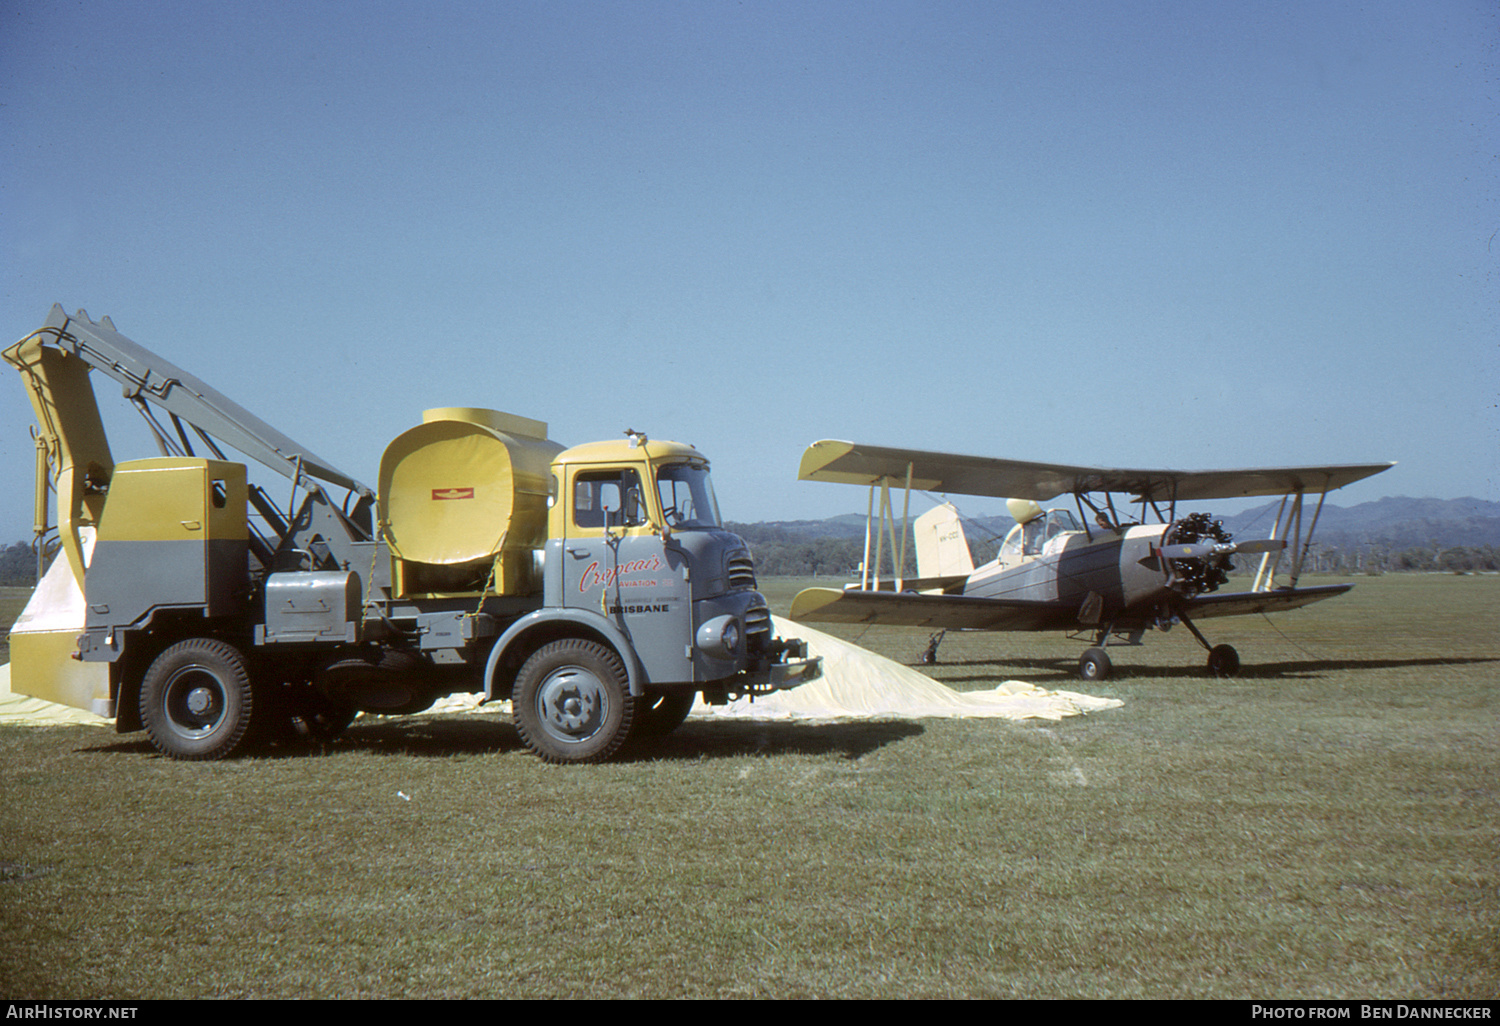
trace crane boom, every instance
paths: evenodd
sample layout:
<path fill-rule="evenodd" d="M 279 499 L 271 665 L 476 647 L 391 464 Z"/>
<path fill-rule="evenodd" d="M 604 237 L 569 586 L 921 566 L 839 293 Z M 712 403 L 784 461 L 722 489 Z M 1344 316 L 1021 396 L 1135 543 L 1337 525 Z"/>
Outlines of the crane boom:
<path fill-rule="evenodd" d="M 86 366 L 121 382 L 127 398 L 145 400 L 307 488 L 315 488 L 312 477 L 368 497 L 372 490 L 312 452 L 308 447 L 294 441 L 205 383 L 119 333 L 107 316 L 95 323 L 83 310 L 70 317 L 58 303 L 53 307 L 42 329 L 6 353 L 8 360 L 22 366 L 10 353 L 47 346 L 81 359 Z M 154 425 L 160 440 L 169 444 L 171 438 Z"/>

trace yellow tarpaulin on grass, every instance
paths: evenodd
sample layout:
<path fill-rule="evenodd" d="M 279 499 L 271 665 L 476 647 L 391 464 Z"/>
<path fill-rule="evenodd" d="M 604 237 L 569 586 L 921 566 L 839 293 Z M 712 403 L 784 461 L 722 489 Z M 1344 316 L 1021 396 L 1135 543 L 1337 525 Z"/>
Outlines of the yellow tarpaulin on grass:
<path fill-rule="evenodd" d="M 917 671 L 799 623 L 773 618 L 776 633 L 783 638 L 796 637 L 808 642 L 809 654 L 823 656 L 823 677 L 799 687 L 754 700 L 741 699 L 726 706 L 695 706 L 692 716 L 751 719 L 828 721 L 858 719 L 987 718 L 1056 720 L 1123 705 L 1122 701 L 1062 691 L 1051 691 L 1020 681 L 1006 681 L 989 690 L 958 692 Z"/>
<path fill-rule="evenodd" d="M 823 656 L 823 677 L 797 688 L 750 701 L 742 699 L 723 706 L 705 706 L 701 702 L 693 709 L 693 717 L 774 720 L 832 721 L 863 719 L 985 718 L 1057 720 L 1123 705 L 1122 701 L 1063 691 L 1052 691 L 1019 681 L 1006 681 L 989 690 L 957 692 L 920 672 L 800 624 L 773 618 L 776 632 L 780 637 L 799 637 L 808 642 L 810 654 Z M 10 665 L 0 665 L 0 722 L 33 724 L 76 723 L 108 725 L 112 722 L 84 711 L 10 693 Z M 478 696 L 456 695 L 437 704 L 431 711 L 449 714 L 476 707 Z M 507 703 L 481 707 L 485 712 L 499 712 L 509 708 Z"/>

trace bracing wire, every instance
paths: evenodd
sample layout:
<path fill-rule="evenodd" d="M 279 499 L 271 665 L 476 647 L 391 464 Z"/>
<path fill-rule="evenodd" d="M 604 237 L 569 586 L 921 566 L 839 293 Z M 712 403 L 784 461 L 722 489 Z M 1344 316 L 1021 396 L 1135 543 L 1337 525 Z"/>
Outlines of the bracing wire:
<path fill-rule="evenodd" d="M 1286 643 L 1302 654 L 1310 659 L 1326 659 L 1325 655 L 1321 656 L 1308 650 L 1281 631 L 1265 612 L 1260 612 L 1260 616 L 1271 629 Z"/>

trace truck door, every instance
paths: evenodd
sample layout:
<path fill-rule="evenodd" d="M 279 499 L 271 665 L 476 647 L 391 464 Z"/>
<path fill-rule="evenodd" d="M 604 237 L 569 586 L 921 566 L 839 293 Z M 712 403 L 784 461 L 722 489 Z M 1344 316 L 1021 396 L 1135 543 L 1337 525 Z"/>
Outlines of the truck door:
<path fill-rule="evenodd" d="M 661 519 L 654 509 L 654 489 L 636 466 L 577 469 L 567 489 L 566 530 L 563 547 L 563 575 L 564 605 L 599 612 L 624 631 L 634 647 L 648 683 L 677 683 L 694 679 L 690 653 L 692 612 L 686 576 L 679 556 L 669 552 L 653 522 Z"/>

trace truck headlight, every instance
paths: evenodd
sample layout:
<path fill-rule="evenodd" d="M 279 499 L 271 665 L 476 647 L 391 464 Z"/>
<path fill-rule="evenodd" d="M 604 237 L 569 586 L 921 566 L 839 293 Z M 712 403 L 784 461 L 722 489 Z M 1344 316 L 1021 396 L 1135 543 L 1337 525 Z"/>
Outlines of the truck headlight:
<path fill-rule="evenodd" d="M 696 643 L 698 648 L 714 658 L 724 660 L 734 659 L 739 652 L 742 635 L 742 629 L 737 619 L 730 615 L 721 615 L 705 622 L 699 628 L 696 635 Z"/>

